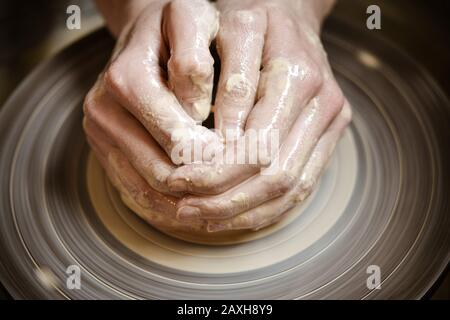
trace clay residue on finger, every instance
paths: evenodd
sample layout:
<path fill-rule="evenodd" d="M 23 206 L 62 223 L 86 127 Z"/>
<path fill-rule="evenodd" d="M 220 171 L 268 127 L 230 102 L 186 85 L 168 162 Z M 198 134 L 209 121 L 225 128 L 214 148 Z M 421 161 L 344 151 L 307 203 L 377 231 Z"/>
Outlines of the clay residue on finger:
<path fill-rule="evenodd" d="M 235 195 L 231 198 L 231 202 L 240 207 L 241 208 L 248 208 L 250 204 L 249 201 L 249 195 L 243 192 L 241 192 Z"/>
<path fill-rule="evenodd" d="M 181 222 L 172 215 L 168 215 L 167 213 L 158 211 L 151 208 L 144 208 L 137 203 L 134 199 L 125 194 L 120 193 L 121 198 L 125 205 L 134 212 L 141 218 L 147 222 L 155 227 L 160 228 L 171 230 L 181 230 L 193 232 L 197 233 L 206 230 L 206 222 L 202 220 L 191 221 L 187 222 Z"/>
<path fill-rule="evenodd" d="M 225 89 L 227 93 L 235 99 L 248 99 L 252 93 L 255 89 L 251 87 L 249 80 L 242 74 L 235 73 L 230 75 L 225 84 Z"/>
<path fill-rule="evenodd" d="M 189 100 L 193 100 L 191 106 L 194 119 L 198 122 L 202 122 L 208 117 L 211 110 L 211 105 L 212 87 L 214 70 L 211 64 L 201 63 L 203 69 L 208 71 L 203 71 L 198 74 L 194 74 L 188 75 L 192 85 L 191 91 L 196 94 Z"/>
<path fill-rule="evenodd" d="M 132 182 L 131 178 L 129 179 L 126 177 L 128 168 L 126 166 L 130 164 L 125 163 L 126 159 L 124 159 L 122 155 L 117 152 L 113 152 L 108 153 L 107 159 L 110 169 L 111 167 L 109 176 L 112 178 L 113 183 L 120 192 L 121 194 L 125 194 L 134 199 L 141 207 L 148 208 L 150 204 L 149 200 L 140 188 L 141 187 Z M 119 176 L 119 172 L 121 173 Z"/>
<path fill-rule="evenodd" d="M 168 165 L 168 164 L 160 160 L 155 159 L 151 161 L 146 165 L 146 169 L 145 171 L 149 173 L 145 175 L 145 179 L 150 185 L 152 187 L 156 190 L 162 192 L 168 192 L 169 190 L 167 183 L 167 179 L 170 175 L 172 173 L 172 169 Z"/>
<path fill-rule="evenodd" d="M 257 95 L 259 99 L 263 98 L 276 104 L 273 110 L 270 121 L 270 126 L 274 128 L 282 128 L 285 120 L 280 118 L 283 115 L 289 115 L 292 108 L 293 108 L 295 99 L 295 92 L 293 92 L 296 82 L 304 80 L 307 75 L 306 71 L 296 64 L 291 63 L 287 58 L 276 58 L 269 61 L 264 67 L 261 73 L 260 86 L 259 84 Z"/>
<path fill-rule="evenodd" d="M 200 122 L 201 122 L 208 118 L 209 115 L 211 110 L 211 104 L 209 99 L 209 95 L 207 97 L 196 100 L 192 105 L 193 113 L 194 111 L 196 115 L 195 117 L 199 123 Z"/>

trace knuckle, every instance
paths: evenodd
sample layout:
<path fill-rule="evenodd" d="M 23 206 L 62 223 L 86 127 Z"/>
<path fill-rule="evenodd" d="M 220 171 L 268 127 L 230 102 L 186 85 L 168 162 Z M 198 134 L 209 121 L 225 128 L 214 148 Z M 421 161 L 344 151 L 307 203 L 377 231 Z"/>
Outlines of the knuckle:
<path fill-rule="evenodd" d="M 276 189 L 279 193 L 284 194 L 288 192 L 294 187 L 295 182 L 296 178 L 286 171 L 282 171 L 276 174 L 275 183 Z"/>
<path fill-rule="evenodd" d="M 213 59 L 209 57 L 205 59 L 205 55 L 200 52 L 202 50 L 196 49 L 197 50 L 191 49 L 193 50 L 186 51 L 182 54 L 175 54 L 169 59 L 168 66 L 169 69 L 172 74 L 175 74 L 187 76 L 194 76 L 198 78 L 203 79 L 209 77 L 212 73 L 212 62 L 209 60 Z"/>
<path fill-rule="evenodd" d="M 83 112 L 85 116 L 87 119 L 95 121 L 95 120 L 98 116 L 99 110 L 101 106 L 98 102 L 98 92 L 96 88 L 97 87 L 93 87 L 88 93 L 85 98 L 83 105 Z"/>
<path fill-rule="evenodd" d="M 342 91 L 337 84 L 333 81 L 331 82 L 326 84 L 324 87 L 323 91 L 324 91 L 323 95 L 325 96 L 325 100 L 329 102 L 330 103 L 325 103 L 327 109 L 331 116 L 334 117 L 338 115 L 343 110 L 344 102 L 345 104 L 345 99 L 344 95 Z"/>
<path fill-rule="evenodd" d="M 318 89 L 322 86 L 323 82 L 323 76 L 321 72 L 320 66 L 313 60 L 310 58 L 304 58 L 302 59 L 298 59 L 296 64 L 300 65 L 300 67 L 304 75 L 305 75 L 304 80 L 305 83 L 314 90 Z"/>
<path fill-rule="evenodd" d="M 311 191 L 310 190 L 306 190 L 300 191 L 300 190 L 293 194 L 292 199 L 293 203 L 296 204 L 301 203 L 306 200 L 306 198 L 310 195 Z"/>
<path fill-rule="evenodd" d="M 321 71 L 322 69 L 318 63 L 314 59 L 310 57 L 305 53 L 299 53 L 301 54 L 296 54 L 294 60 L 293 58 L 294 63 L 298 68 L 303 76 L 302 79 L 303 80 L 300 85 L 303 86 L 306 84 L 312 90 L 316 91 L 320 89 L 324 82 L 324 77 Z"/>
<path fill-rule="evenodd" d="M 256 226 L 256 221 L 255 216 L 249 213 L 247 214 L 242 214 L 236 217 L 234 223 L 232 223 L 240 228 L 252 228 L 255 224 Z"/>
<path fill-rule="evenodd" d="M 227 219 L 232 217 L 232 211 L 229 203 L 226 201 L 213 197 L 203 202 L 201 206 L 203 212 L 212 217 L 219 217 L 222 219 Z"/>
<path fill-rule="evenodd" d="M 166 184 L 168 176 L 169 176 L 171 172 L 167 166 L 166 163 L 159 159 L 152 159 L 146 164 L 145 168 L 148 172 L 148 174 L 152 176 L 155 181 L 159 184 Z"/>
<path fill-rule="evenodd" d="M 124 74 L 126 74 L 123 64 L 122 60 L 119 56 L 119 58 L 112 62 L 109 66 L 105 72 L 104 77 L 104 82 L 107 88 L 113 92 L 123 93 L 125 90 L 125 83 Z"/>
<path fill-rule="evenodd" d="M 219 214 L 221 218 L 225 218 L 228 219 L 233 217 L 235 207 L 233 203 L 227 199 L 226 199 L 221 200 L 217 199 L 211 203 L 210 208 L 211 212 L 215 211 Z"/>
<path fill-rule="evenodd" d="M 300 183 L 296 186 L 295 190 L 292 195 L 292 197 L 294 204 L 303 202 L 311 193 L 315 184 L 315 181 L 311 179 L 301 179 Z"/>
<path fill-rule="evenodd" d="M 306 194 L 310 192 L 313 188 L 315 184 L 315 181 L 312 179 L 301 179 L 301 180 L 298 186 L 297 193 L 298 194 Z"/>
<path fill-rule="evenodd" d="M 92 119 L 92 114 L 94 110 L 94 104 L 92 100 L 93 99 L 89 97 L 89 92 L 85 99 L 83 105 L 83 112 L 85 116 L 86 117 Z"/>

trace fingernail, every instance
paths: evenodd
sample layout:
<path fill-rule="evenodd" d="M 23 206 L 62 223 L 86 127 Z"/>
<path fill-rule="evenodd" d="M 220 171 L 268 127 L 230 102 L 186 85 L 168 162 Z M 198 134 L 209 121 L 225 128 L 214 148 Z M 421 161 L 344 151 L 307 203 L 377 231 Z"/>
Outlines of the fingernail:
<path fill-rule="evenodd" d="M 227 227 L 226 225 L 217 223 L 209 223 L 207 227 L 207 231 L 212 233 L 213 232 L 217 232 L 225 230 Z"/>
<path fill-rule="evenodd" d="M 177 192 L 182 191 L 187 191 L 187 181 L 184 179 L 175 179 L 177 180 L 170 181 L 168 184 L 170 190 L 173 191 Z"/>
<path fill-rule="evenodd" d="M 201 214 L 200 209 L 199 209 L 195 207 L 187 206 L 182 206 L 184 207 L 180 207 L 177 211 L 177 219 L 182 220 L 189 220 L 199 218 Z"/>

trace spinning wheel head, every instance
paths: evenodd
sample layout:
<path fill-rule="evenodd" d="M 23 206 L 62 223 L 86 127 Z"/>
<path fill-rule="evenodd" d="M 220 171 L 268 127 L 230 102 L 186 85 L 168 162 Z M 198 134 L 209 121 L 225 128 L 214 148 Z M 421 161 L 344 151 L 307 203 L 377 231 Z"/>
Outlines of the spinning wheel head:
<path fill-rule="evenodd" d="M 446 132 L 450 120 L 447 99 L 433 80 L 402 52 L 385 42 L 381 51 L 376 39 L 346 39 L 344 35 L 357 34 L 349 27 L 337 23 L 331 33 L 325 33 L 325 44 L 338 81 L 354 108 L 353 122 L 340 141 L 335 154 L 317 189 L 305 203 L 291 211 L 282 222 L 254 233 L 210 234 L 193 237 L 179 233 L 166 234 L 149 226 L 123 204 L 88 148 L 81 127 L 83 98 L 109 55 L 112 44 L 105 31 L 97 32 L 69 48 L 34 71 L 6 104 L 0 116 L 0 126 L 4 132 L 0 139 L 0 201 L 1 224 L 0 229 L 1 280 L 13 296 L 19 298 L 223 298 L 244 299 L 273 298 L 417 298 L 422 296 L 449 262 L 450 247 L 447 193 L 449 180 Z M 69 290 L 66 286 L 66 268 L 71 265 L 78 265 L 83 275 L 82 290 Z M 378 265 L 382 273 L 382 290 L 371 290 L 366 285 L 367 267 Z M 378 63 L 367 63 L 367 54 Z"/>

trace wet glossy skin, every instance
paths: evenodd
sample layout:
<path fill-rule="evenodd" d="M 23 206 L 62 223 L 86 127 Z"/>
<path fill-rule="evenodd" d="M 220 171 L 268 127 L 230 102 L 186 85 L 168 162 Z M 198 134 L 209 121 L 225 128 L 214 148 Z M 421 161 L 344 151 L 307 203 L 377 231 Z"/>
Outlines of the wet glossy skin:
<path fill-rule="evenodd" d="M 204 0 L 176 1 L 139 1 L 133 4 L 142 8 L 127 9 L 127 23 L 117 18 L 114 7 L 103 10 L 110 29 L 120 36 L 110 64 L 86 98 L 84 127 L 89 141 L 111 179 L 127 200 L 164 215 L 164 219 L 147 218 L 148 222 L 195 230 L 194 226 L 207 227 L 208 231 L 261 228 L 279 220 L 284 212 L 308 196 L 326 164 L 343 130 L 351 120 L 351 110 L 333 76 L 319 37 L 321 21 L 331 8 L 332 1 L 255 1 L 217 1 L 217 10 Z M 199 140 L 205 146 L 221 148 L 224 136 L 232 143 L 245 137 L 252 130 L 263 131 L 260 144 L 267 145 L 269 135 L 275 131 L 280 133 L 281 148 L 271 163 L 262 159 L 255 165 L 226 165 L 213 158 L 207 163 L 176 166 L 170 158 L 172 149 L 179 143 L 183 146 Z M 222 65 L 215 105 L 215 126 L 223 136 L 208 131 L 199 123 L 209 115 L 213 77 L 213 61 L 208 46 L 215 37 Z"/>

